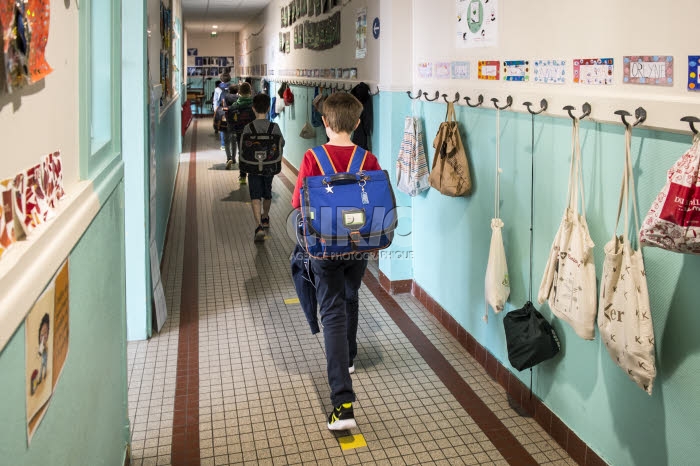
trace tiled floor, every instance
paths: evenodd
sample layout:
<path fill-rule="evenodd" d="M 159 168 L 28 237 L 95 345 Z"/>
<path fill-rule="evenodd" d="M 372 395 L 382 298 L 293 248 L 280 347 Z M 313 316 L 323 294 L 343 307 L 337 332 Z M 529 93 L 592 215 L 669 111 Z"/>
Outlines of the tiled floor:
<path fill-rule="evenodd" d="M 132 430 L 132 464 L 275 464 L 508 464 L 501 452 L 470 416 L 367 287 L 362 286 L 358 344 L 359 350 L 353 382 L 357 397 L 354 409 L 359 428 L 351 433 L 357 442 L 361 433 L 367 446 L 341 449 L 346 433 L 334 434 L 325 428 L 330 405 L 321 333 L 312 336 L 299 305 L 283 303 L 295 295 L 287 261 L 293 245 L 285 222 L 291 210 L 288 183 L 295 176 L 288 171 L 275 179 L 270 233 L 264 244 L 256 245 L 252 240 L 255 227 L 246 186 L 239 187 L 236 171 L 224 171 L 225 156 L 211 130 L 211 120 L 198 120 L 196 164 L 196 220 L 187 216 L 189 161 L 193 128 L 186 137 L 171 215 L 162 273 L 170 316 L 163 330 L 149 341 L 129 343 L 129 413 Z M 531 456 L 509 461 L 513 464 L 576 464 L 533 419 L 520 417 L 508 404 L 505 392 L 415 298 L 408 294 L 394 296 L 395 301 Z M 178 379 L 178 343 L 181 331 L 180 312 L 182 287 L 189 288 L 197 279 L 199 419 L 186 421 L 199 427 L 199 461 L 177 458 L 172 454 L 174 421 L 184 378 Z M 184 266 L 187 221 L 197 221 L 197 276 Z"/>

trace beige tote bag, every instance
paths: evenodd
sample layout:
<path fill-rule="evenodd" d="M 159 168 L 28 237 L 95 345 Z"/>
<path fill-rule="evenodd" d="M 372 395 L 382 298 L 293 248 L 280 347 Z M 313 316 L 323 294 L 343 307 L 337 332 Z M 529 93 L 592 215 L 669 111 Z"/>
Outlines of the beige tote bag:
<path fill-rule="evenodd" d="M 646 277 L 641 250 L 632 248 L 628 239 L 636 234 L 629 235 L 629 197 L 631 197 L 636 229 L 639 230 L 639 225 L 630 150 L 631 136 L 631 126 L 626 129 L 626 159 L 617 216 L 616 229 L 619 221 L 624 198 L 624 230 L 622 235 L 618 237 L 615 232 L 611 241 L 606 244 L 597 321 L 601 336 L 613 361 L 640 387 L 651 395 L 653 382 L 656 374 L 654 335 Z"/>
<path fill-rule="evenodd" d="M 447 105 L 446 121 L 440 124 L 433 146 L 436 150 L 429 179 L 430 185 L 445 195 L 456 197 L 464 195 L 469 193 L 472 185 L 466 153 L 462 143 L 457 122 L 455 118 L 454 104 L 450 101 Z"/>
<path fill-rule="evenodd" d="M 548 301 L 554 315 L 568 323 L 581 338 L 591 341 L 594 337 L 594 328 L 597 309 L 596 302 L 596 277 L 593 250 L 594 244 L 590 236 L 585 215 L 585 202 L 583 186 L 579 134 L 579 121 L 575 119 L 573 124 L 572 139 L 572 154 L 569 179 L 568 204 L 553 243 L 538 294 L 538 300 L 540 304 Z M 578 199 L 579 191 L 581 196 L 581 214 L 578 213 Z"/>

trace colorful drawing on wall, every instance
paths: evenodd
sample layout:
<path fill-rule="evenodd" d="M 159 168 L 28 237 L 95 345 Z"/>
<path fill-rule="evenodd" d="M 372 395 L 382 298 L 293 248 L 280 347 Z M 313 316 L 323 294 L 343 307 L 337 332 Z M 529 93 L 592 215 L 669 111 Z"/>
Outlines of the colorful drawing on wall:
<path fill-rule="evenodd" d="M 700 90 L 700 56 L 688 56 L 688 90 L 696 91 Z"/>
<path fill-rule="evenodd" d="M 55 209 L 58 205 L 58 201 L 64 197 L 65 193 L 63 185 L 63 177 L 61 156 L 60 151 L 56 151 L 45 156 L 42 165 L 42 187 L 46 196 L 47 202 L 50 208 Z"/>
<path fill-rule="evenodd" d="M 41 165 L 37 165 L 25 171 L 23 178 L 23 190 L 24 216 L 22 220 L 22 226 L 26 235 L 29 235 L 35 228 L 46 220 L 48 216 L 48 204 L 40 184 L 41 176 Z"/>
<path fill-rule="evenodd" d="M 673 56 L 624 56 L 623 61 L 624 70 L 623 79 L 624 83 L 640 84 L 662 86 L 673 86 Z"/>
<path fill-rule="evenodd" d="M 470 62 L 466 61 L 456 61 L 451 63 L 451 75 L 452 79 L 470 79 Z"/>
<path fill-rule="evenodd" d="M 355 32 L 356 49 L 355 54 L 355 59 L 365 59 L 367 52 L 367 8 L 361 8 L 356 11 Z"/>
<path fill-rule="evenodd" d="M 480 47 L 489 47 L 498 45 L 499 12 L 498 5 L 498 0 L 455 0 L 457 5 L 457 47 L 465 48 Z"/>
<path fill-rule="evenodd" d="M 418 73 L 419 77 L 423 79 L 427 79 L 432 78 L 433 72 L 433 67 L 432 63 L 428 62 L 423 62 L 425 63 L 419 63 L 418 66 Z"/>
<path fill-rule="evenodd" d="M 11 180 L 5 180 L 5 182 L 0 184 L 0 256 L 1 258 L 5 251 L 13 245 L 16 241 L 13 202 L 13 193 L 11 184 Z"/>
<path fill-rule="evenodd" d="M 519 81 L 521 82 L 530 80 L 529 79 L 530 66 L 529 61 L 519 60 L 515 61 L 503 61 L 503 79 L 507 81 Z"/>
<path fill-rule="evenodd" d="M 534 67 L 533 78 L 534 82 L 548 84 L 564 84 L 566 79 L 566 60 L 536 60 L 534 63 Z"/>
<path fill-rule="evenodd" d="M 573 63 L 574 67 L 574 83 L 582 84 L 601 85 L 608 85 L 613 84 L 614 68 L 614 60 L 611 58 L 594 58 L 590 59 L 575 59 Z"/>
<path fill-rule="evenodd" d="M 4 92 L 10 93 L 27 85 L 31 82 L 28 66 L 28 56 L 31 36 L 29 22 L 26 15 L 25 3 L 21 1 L 1 0 L 0 5 L 0 18 L 3 30 L 3 43 L 4 65 L 2 70 L 4 77 Z"/>
<path fill-rule="evenodd" d="M 68 262 L 65 261 L 52 280 L 30 310 L 25 320 L 25 357 L 27 438 L 29 444 L 48 407 L 48 403 L 53 393 L 66 361 L 69 345 L 69 279 Z"/>
<path fill-rule="evenodd" d="M 500 80 L 500 61 L 478 61 L 478 79 L 483 80 Z"/>
<path fill-rule="evenodd" d="M 45 58 L 45 50 L 48 42 L 50 18 L 50 7 L 49 0 L 29 0 L 26 12 L 31 36 L 28 55 L 28 64 L 31 84 L 37 82 L 45 77 L 53 71 L 49 65 Z"/>
<path fill-rule="evenodd" d="M 449 79 L 451 74 L 451 64 L 448 62 L 436 62 L 435 65 L 435 75 L 436 79 Z"/>
<path fill-rule="evenodd" d="M 187 56 L 197 56 L 198 54 L 198 49 L 196 48 L 188 48 L 187 51 Z"/>

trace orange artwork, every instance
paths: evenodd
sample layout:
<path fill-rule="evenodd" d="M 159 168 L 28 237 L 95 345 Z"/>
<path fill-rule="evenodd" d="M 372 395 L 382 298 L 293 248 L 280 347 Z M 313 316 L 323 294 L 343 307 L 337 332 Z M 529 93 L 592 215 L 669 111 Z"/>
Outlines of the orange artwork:
<path fill-rule="evenodd" d="M 27 7 L 26 14 L 31 32 L 31 37 L 29 49 L 28 60 L 30 79 L 32 83 L 39 81 L 53 71 L 45 59 L 45 49 L 48 41 L 49 31 L 50 9 L 49 0 L 29 0 Z"/>

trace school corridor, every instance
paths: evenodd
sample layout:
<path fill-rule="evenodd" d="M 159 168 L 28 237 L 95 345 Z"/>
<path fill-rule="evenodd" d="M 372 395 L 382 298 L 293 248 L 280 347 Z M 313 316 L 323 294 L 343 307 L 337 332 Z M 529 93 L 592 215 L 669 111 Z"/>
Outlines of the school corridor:
<path fill-rule="evenodd" d="M 238 185 L 237 170 L 225 171 L 225 156 L 211 130 L 211 119 L 198 119 L 185 135 L 163 260 L 163 278 L 170 316 L 163 330 L 146 341 L 128 342 L 129 409 L 132 465 L 321 464 L 451 465 L 464 464 L 577 464 L 532 416 L 522 416 L 509 405 L 507 392 L 411 293 L 389 294 L 380 286 L 377 265 L 369 265 L 361 291 L 356 370 L 352 377 L 357 397 L 355 411 L 357 430 L 333 433 L 325 427 L 330 406 L 322 333 L 312 335 L 296 297 L 288 263 L 294 243 L 286 228 L 295 174 L 288 166 L 274 179 L 271 227 L 264 243 L 253 243 L 254 221 L 251 213 L 247 187 Z"/>

